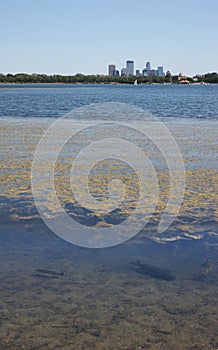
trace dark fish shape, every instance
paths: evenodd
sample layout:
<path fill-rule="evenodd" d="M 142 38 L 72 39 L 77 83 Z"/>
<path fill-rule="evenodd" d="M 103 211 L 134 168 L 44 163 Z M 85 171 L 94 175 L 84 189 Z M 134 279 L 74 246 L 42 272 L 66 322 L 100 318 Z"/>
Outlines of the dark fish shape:
<path fill-rule="evenodd" d="M 45 274 L 35 273 L 31 275 L 34 277 L 38 277 L 47 278 L 51 278 L 55 279 L 56 277 L 56 279 L 60 277 L 60 276 L 53 275 L 49 274 Z"/>
<path fill-rule="evenodd" d="M 64 272 L 59 272 L 54 270 L 42 269 L 36 269 L 35 271 L 38 273 L 47 275 L 58 276 L 63 276 L 64 274 Z"/>
<path fill-rule="evenodd" d="M 142 264 L 138 259 L 136 263 L 132 262 L 130 263 L 135 266 L 134 270 L 138 273 L 145 274 L 143 275 L 148 275 L 151 277 L 160 279 L 164 280 L 169 281 L 175 280 L 175 278 L 171 273 L 169 270 L 162 269 L 158 267 L 149 265 L 147 264 Z"/>

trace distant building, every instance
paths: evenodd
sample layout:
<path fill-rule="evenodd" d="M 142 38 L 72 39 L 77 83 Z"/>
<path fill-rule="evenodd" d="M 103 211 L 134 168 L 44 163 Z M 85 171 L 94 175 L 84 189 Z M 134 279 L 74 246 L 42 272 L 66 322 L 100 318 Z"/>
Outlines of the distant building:
<path fill-rule="evenodd" d="M 163 77 L 163 75 L 164 77 L 163 66 L 158 66 L 157 72 L 157 76 L 159 77 Z"/>
<path fill-rule="evenodd" d="M 156 70 L 153 69 L 149 71 L 149 75 L 150 77 L 157 76 L 157 70 Z"/>
<path fill-rule="evenodd" d="M 166 77 L 170 83 L 171 81 L 172 83 L 172 75 L 170 71 L 168 70 L 166 73 Z"/>
<path fill-rule="evenodd" d="M 126 63 L 127 75 L 130 75 L 128 76 L 133 75 L 134 75 L 134 61 L 130 60 L 129 59 Z"/>
<path fill-rule="evenodd" d="M 181 73 L 179 73 L 178 77 L 178 81 L 186 80 L 188 78 L 186 76 Z"/>
<path fill-rule="evenodd" d="M 143 69 L 142 74 L 143 77 L 147 77 L 148 75 L 147 69 L 145 69 L 147 68 Z"/>
<path fill-rule="evenodd" d="M 119 77 L 119 70 L 114 70 L 113 76 L 117 77 L 118 75 Z"/>
<path fill-rule="evenodd" d="M 112 64 L 111 63 L 108 67 L 108 74 L 109 76 L 113 76 L 115 71 L 116 71 L 116 65 Z"/>
<path fill-rule="evenodd" d="M 127 68 L 122 68 L 121 71 L 121 76 L 128 76 L 128 73 Z"/>
<path fill-rule="evenodd" d="M 146 67 L 143 69 L 142 74 L 144 77 L 149 77 L 150 76 L 151 68 L 151 63 L 150 62 L 146 62 Z"/>
<path fill-rule="evenodd" d="M 136 75 L 137 77 L 141 76 L 140 70 L 136 70 Z"/>
<path fill-rule="evenodd" d="M 181 73 L 179 73 L 178 78 L 178 82 L 181 84 L 189 84 L 189 80 L 188 80 L 186 75 L 184 75 Z"/>
<path fill-rule="evenodd" d="M 146 62 L 146 67 L 141 71 L 137 69 L 134 73 L 134 61 L 132 60 L 127 60 L 126 63 L 126 67 L 121 69 L 121 76 L 134 76 L 134 74 L 139 77 L 141 76 L 148 77 L 155 77 L 153 76 L 164 77 L 165 75 L 163 70 L 163 66 L 158 66 L 158 68 L 156 70 L 151 68 L 151 64 L 150 62 Z M 112 64 L 111 63 L 108 67 L 108 75 L 111 76 L 119 76 L 119 72 L 120 71 L 116 70 L 116 65 Z"/>
<path fill-rule="evenodd" d="M 151 71 L 151 63 L 150 62 L 146 62 L 146 68 L 147 72 Z"/>
<path fill-rule="evenodd" d="M 162 77 L 164 76 L 163 67 L 164 66 L 158 66 L 157 70 L 151 68 L 151 64 L 150 62 L 146 62 L 146 68 L 143 69 L 142 74 L 145 77 L 151 77 L 155 76 Z"/>

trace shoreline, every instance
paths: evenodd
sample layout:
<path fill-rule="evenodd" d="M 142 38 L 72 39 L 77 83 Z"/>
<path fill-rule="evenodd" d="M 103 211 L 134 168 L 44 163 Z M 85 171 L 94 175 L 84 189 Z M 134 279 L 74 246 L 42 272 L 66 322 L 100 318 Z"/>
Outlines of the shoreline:
<path fill-rule="evenodd" d="M 81 83 L 77 82 L 73 83 L 68 83 L 60 82 L 62 83 L 57 82 L 53 83 L 13 83 L 6 82 L 8 83 L 0 83 L 0 86 L 13 85 L 24 85 L 22 86 L 29 85 L 33 86 L 36 85 L 134 85 L 135 87 L 134 83 L 129 82 L 122 83 L 118 82 L 102 83 Z M 182 85 L 206 85 L 218 85 L 218 83 L 204 83 L 206 82 L 198 83 L 191 83 L 193 82 L 187 83 L 165 83 L 167 82 L 159 83 L 151 82 L 147 82 L 145 83 L 138 83 L 138 85 L 177 85 L 175 86 Z"/>

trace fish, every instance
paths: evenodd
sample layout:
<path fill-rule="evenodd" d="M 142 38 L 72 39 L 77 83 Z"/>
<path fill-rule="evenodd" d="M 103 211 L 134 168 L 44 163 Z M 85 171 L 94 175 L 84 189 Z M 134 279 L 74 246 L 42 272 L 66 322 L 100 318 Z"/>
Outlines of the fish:
<path fill-rule="evenodd" d="M 36 269 L 35 271 L 41 275 L 45 276 L 49 275 L 52 276 L 57 276 L 55 277 L 63 276 L 64 274 L 64 272 L 59 272 L 54 270 L 42 269 Z"/>
<path fill-rule="evenodd" d="M 175 280 L 175 278 L 171 273 L 170 271 L 166 269 L 162 269 L 158 267 L 146 264 L 140 262 L 140 260 L 137 260 L 137 262 L 129 262 L 136 267 L 133 268 L 136 272 L 144 275 L 148 275 L 153 278 L 161 279 L 167 281 L 171 281 Z"/>

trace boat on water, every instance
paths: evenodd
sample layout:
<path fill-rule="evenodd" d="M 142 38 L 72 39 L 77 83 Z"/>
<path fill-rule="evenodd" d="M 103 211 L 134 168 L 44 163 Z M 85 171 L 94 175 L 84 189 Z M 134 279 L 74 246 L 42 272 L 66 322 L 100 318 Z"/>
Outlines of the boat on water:
<path fill-rule="evenodd" d="M 138 83 L 137 78 L 134 82 L 134 85 L 138 85 Z"/>

